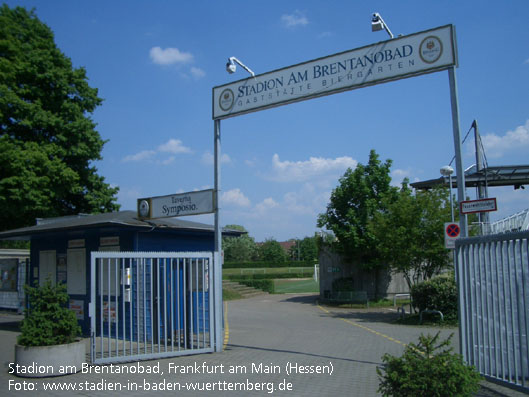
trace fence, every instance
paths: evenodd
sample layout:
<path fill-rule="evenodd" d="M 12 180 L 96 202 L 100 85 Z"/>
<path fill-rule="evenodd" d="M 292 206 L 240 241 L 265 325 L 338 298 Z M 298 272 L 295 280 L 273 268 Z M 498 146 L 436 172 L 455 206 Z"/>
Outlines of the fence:
<path fill-rule="evenodd" d="M 90 305 L 91 327 L 91 362 L 97 364 L 132 361 L 199 353 L 212 352 L 214 348 L 214 313 L 212 301 L 213 282 L 210 272 L 212 268 L 212 252 L 195 253 L 91 252 L 91 300 Z"/>
<path fill-rule="evenodd" d="M 461 351 L 466 362 L 475 366 L 480 373 L 489 379 L 519 388 L 525 392 L 529 391 L 529 300 L 529 251 L 528 246 L 529 232 L 514 233 L 462 239 L 456 243 L 457 266 L 456 271 L 459 287 L 460 329 Z"/>
<path fill-rule="evenodd" d="M 527 209 L 518 213 L 503 219 L 495 222 L 489 225 L 488 230 L 488 234 L 493 234 L 513 232 L 524 231 L 529 230 L 529 209 Z"/>

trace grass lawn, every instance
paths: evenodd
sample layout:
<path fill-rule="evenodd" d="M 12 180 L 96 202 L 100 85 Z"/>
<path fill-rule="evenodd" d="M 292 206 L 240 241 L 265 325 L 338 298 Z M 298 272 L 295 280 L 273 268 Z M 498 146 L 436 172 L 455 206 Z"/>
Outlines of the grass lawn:
<path fill-rule="evenodd" d="M 275 293 L 307 293 L 311 292 L 318 293 L 319 291 L 319 282 L 317 282 L 312 279 L 293 280 L 283 279 L 275 279 Z"/>

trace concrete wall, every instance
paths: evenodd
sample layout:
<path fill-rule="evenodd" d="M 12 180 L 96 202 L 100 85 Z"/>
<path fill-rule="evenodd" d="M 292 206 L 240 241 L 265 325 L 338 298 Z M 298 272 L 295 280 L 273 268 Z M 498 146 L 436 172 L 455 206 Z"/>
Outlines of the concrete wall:
<path fill-rule="evenodd" d="M 319 258 L 320 272 L 320 294 L 323 299 L 333 292 L 333 281 L 340 278 L 352 278 L 353 282 L 353 286 L 356 291 L 366 291 L 370 299 L 386 297 L 392 299 L 395 294 L 404 293 L 409 293 L 409 289 L 405 280 L 402 274 L 391 274 L 390 270 L 366 271 L 362 270 L 358 264 L 345 262 L 341 255 L 324 248 L 320 254 Z"/>

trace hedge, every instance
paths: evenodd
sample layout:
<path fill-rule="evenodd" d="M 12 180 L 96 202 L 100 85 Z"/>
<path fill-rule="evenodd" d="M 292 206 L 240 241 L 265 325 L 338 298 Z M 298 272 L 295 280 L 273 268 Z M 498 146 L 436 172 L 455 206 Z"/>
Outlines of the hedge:
<path fill-rule="evenodd" d="M 235 281 L 238 280 L 253 280 L 276 279 L 299 278 L 309 278 L 313 276 L 313 275 L 306 273 L 276 273 L 272 274 L 257 274 L 237 275 L 239 274 L 228 275 L 224 274 L 222 278 Z"/>
<path fill-rule="evenodd" d="M 252 279 L 232 279 L 230 280 L 238 282 L 241 284 L 251 287 L 257 288 L 270 293 L 274 293 L 275 291 L 275 284 L 273 279 L 258 279 L 260 280 Z"/>
<path fill-rule="evenodd" d="M 226 262 L 223 264 L 223 268 L 267 268 L 290 267 L 309 267 L 313 266 L 319 262 L 317 261 L 300 261 L 278 262 L 274 262 L 258 261 L 256 262 Z"/>

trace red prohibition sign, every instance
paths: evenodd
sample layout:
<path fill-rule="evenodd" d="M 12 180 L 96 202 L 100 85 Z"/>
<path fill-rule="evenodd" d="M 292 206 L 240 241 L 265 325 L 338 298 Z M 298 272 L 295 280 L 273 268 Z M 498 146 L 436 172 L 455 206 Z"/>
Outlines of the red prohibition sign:
<path fill-rule="evenodd" d="M 446 227 L 446 232 L 449 237 L 455 237 L 459 236 L 460 232 L 460 227 L 456 224 L 451 224 Z"/>

